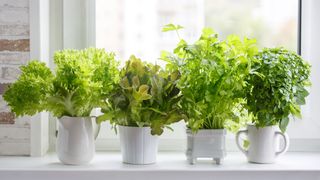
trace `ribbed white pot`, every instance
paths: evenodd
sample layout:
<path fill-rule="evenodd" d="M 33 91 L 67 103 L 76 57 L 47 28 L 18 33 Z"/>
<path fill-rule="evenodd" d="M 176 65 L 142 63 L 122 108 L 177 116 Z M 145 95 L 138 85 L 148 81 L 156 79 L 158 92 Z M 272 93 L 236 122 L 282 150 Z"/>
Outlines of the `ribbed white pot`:
<path fill-rule="evenodd" d="M 279 130 L 278 126 L 269 126 L 261 128 L 257 128 L 256 126 L 252 125 L 248 125 L 246 130 L 242 130 L 237 133 L 236 137 L 236 141 L 237 145 L 241 151 L 245 154 L 249 162 L 258 163 L 274 163 L 278 156 L 284 154 L 287 150 L 289 146 L 289 139 L 287 134 L 283 133 Z M 249 142 L 249 147 L 246 149 L 241 146 L 240 139 L 241 134 L 246 135 Z M 284 143 L 282 149 L 280 146 L 280 138 L 282 138 Z"/>
<path fill-rule="evenodd" d="M 196 162 L 197 158 L 211 158 L 217 163 L 215 164 L 220 164 L 226 155 L 226 149 L 225 142 L 226 130 L 224 129 L 206 129 L 200 130 L 196 133 L 192 133 L 192 131 L 188 129 L 187 132 L 187 149 L 186 154 L 188 161 L 190 164 L 194 164 Z"/>
<path fill-rule="evenodd" d="M 58 120 L 59 124 L 56 151 L 59 159 L 62 163 L 72 165 L 80 165 L 89 163 L 93 158 L 95 153 L 94 134 L 92 118 L 90 117 L 70 117 L 64 116 Z"/>
<path fill-rule="evenodd" d="M 154 135 L 151 135 L 151 131 L 150 127 L 137 127 L 119 126 L 120 141 L 122 157 L 124 163 L 133 164 L 151 164 L 156 163 L 156 160 L 158 148 L 158 136 Z"/>

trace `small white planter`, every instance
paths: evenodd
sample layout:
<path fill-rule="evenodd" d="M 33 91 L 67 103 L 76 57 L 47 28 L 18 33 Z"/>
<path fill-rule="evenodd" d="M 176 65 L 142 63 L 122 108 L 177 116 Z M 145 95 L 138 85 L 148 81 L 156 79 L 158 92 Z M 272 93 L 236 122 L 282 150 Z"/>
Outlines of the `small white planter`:
<path fill-rule="evenodd" d="M 158 149 L 158 136 L 155 136 L 151 135 L 151 131 L 150 127 L 137 127 L 119 126 L 120 141 L 121 147 L 122 158 L 124 163 L 133 164 L 152 164 L 156 162 L 157 153 Z"/>
<path fill-rule="evenodd" d="M 262 128 L 258 128 L 253 125 L 248 125 L 246 130 L 242 130 L 237 133 L 236 137 L 236 141 L 237 145 L 241 151 L 245 154 L 249 162 L 258 163 L 274 163 L 276 159 L 279 155 L 284 154 L 287 150 L 289 146 L 289 139 L 286 133 L 282 133 L 277 126 L 269 126 Z M 245 134 L 249 142 L 249 146 L 248 149 L 244 149 L 240 144 L 240 134 Z M 282 137 L 284 141 L 284 144 L 280 151 L 280 141 L 279 137 Z"/>
<path fill-rule="evenodd" d="M 186 155 L 188 160 L 190 164 L 192 164 L 196 163 L 197 158 L 212 158 L 216 163 L 217 164 L 221 164 L 222 161 L 226 155 L 225 138 L 226 134 L 226 130 L 224 129 L 210 129 L 200 130 L 196 133 L 192 133 L 188 128 L 187 133 L 187 150 Z"/>
<path fill-rule="evenodd" d="M 92 118 L 90 117 L 70 117 L 64 116 L 58 120 L 59 126 L 56 149 L 58 157 L 61 162 L 65 164 L 74 165 L 80 165 L 89 163 L 93 158 L 95 153 L 94 134 Z"/>

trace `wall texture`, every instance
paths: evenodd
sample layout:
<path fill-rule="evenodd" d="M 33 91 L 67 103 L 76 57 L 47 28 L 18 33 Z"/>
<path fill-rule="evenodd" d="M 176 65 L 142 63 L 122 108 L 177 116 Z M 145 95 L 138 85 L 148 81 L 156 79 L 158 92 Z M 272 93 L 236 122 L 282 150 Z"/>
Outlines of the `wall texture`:
<path fill-rule="evenodd" d="M 19 118 L 15 118 L 13 114 L 11 113 L 9 108 L 3 99 L 2 95 L 8 85 L 16 80 L 20 72 L 19 66 L 26 64 L 30 57 L 30 43 L 29 10 L 29 0 L 0 0 L 0 155 L 30 155 L 30 121 L 28 117 Z"/>

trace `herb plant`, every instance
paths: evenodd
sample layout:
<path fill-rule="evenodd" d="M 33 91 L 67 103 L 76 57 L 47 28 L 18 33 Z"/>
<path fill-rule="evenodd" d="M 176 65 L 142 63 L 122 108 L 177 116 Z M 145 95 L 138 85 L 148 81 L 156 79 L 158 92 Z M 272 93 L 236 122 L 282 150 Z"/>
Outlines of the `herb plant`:
<path fill-rule="evenodd" d="M 92 109 L 101 105 L 101 99 L 105 98 L 113 88 L 114 84 L 118 82 L 118 75 L 117 64 L 112 53 L 107 53 L 101 49 L 90 48 L 83 50 L 65 50 L 56 52 L 54 56 L 54 61 L 56 65 L 55 75 L 51 71 L 45 64 L 38 61 L 32 61 L 27 65 L 21 67 L 22 73 L 16 82 L 10 86 L 8 90 L 5 92 L 4 97 L 11 109 L 17 116 L 32 115 L 42 111 L 48 111 L 57 117 L 67 116 L 78 117 L 89 116 Z"/>
<path fill-rule="evenodd" d="M 204 28 L 201 36 L 197 41 L 192 44 L 188 44 L 185 40 L 181 39 L 174 51 L 174 55 L 167 52 L 162 52 L 162 59 L 167 62 L 167 68 L 173 71 L 178 70 L 181 74 L 181 78 L 177 86 L 181 89 L 183 96 L 181 103 L 182 109 L 186 115 L 187 126 L 194 131 L 201 129 L 223 129 L 229 124 L 233 125 L 239 122 L 243 113 L 243 98 L 245 94 L 246 78 L 249 74 L 251 70 L 251 63 L 256 60 L 254 57 L 258 51 L 255 40 L 251 40 L 246 38 L 242 41 L 238 36 L 232 35 L 224 41 L 218 39 L 218 34 L 209 28 Z M 172 30 L 176 31 L 181 28 L 177 26 L 170 26 Z"/>
<path fill-rule="evenodd" d="M 258 61 L 253 64 L 254 73 L 251 73 L 248 77 L 248 84 L 246 94 L 248 112 L 253 114 L 253 123 L 258 127 L 262 127 L 274 125 L 279 125 L 280 129 L 284 132 L 289 122 L 289 115 L 300 118 L 301 114 L 300 106 L 305 104 L 305 99 L 309 94 L 306 88 L 306 86 L 312 85 L 309 80 L 310 72 L 310 65 L 294 52 L 291 52 L 282 48 L 271 48 L 269 49 L 265 49 L 258 54 L 257 57 Z"/>
<path fill-rule="evenodd" d="M 102 108 L 103 116 L 98 117 L 98 121 L 110 120 L 111 124 L 114 126 L 119 125 L 123 126 L 146 127 L 151 127 L 151 134 L 156 135 L 161 135 L 164 128 L 173 123 L 183 119 L 178 104 L 181 98 L 180 90 L 176 86 L 179 75 L 177 71 L 170 73 L 163 70 L 159 66 L 146 63 L 135 57 L 132 55 L 120 73 L 120 82 L 116 87 L 111 96 L 106 101 L 106 105 Z"/>

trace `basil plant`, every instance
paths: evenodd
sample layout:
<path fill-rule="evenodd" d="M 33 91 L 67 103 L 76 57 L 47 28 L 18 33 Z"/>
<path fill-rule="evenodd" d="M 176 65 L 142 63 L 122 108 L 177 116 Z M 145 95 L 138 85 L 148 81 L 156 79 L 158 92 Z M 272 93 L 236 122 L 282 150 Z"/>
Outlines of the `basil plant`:
<path fill-rule="evenodd" d="M 282 48 L 266 48 L 260 52 L 256 57 L 259 61 L 255 62 L 252 66 L 254 72 L 247 77 L 248 85 L 246 88 L 246 98 L 247 100 L 246 107 L 251 115 L 252 113 L 252 122 L 258 127 L 262 127 L 274 125 L 279 125 L 280 129 L 284 132 L 289 122 L 289 116 L 301 118 L 301 111 L 300 106 L 305 104 L 305 98 L 309 95 L 307 87 L 311 85 L 309 80 L 310 72 L 310 65 L 294 52 L 292 52 Z"/>

